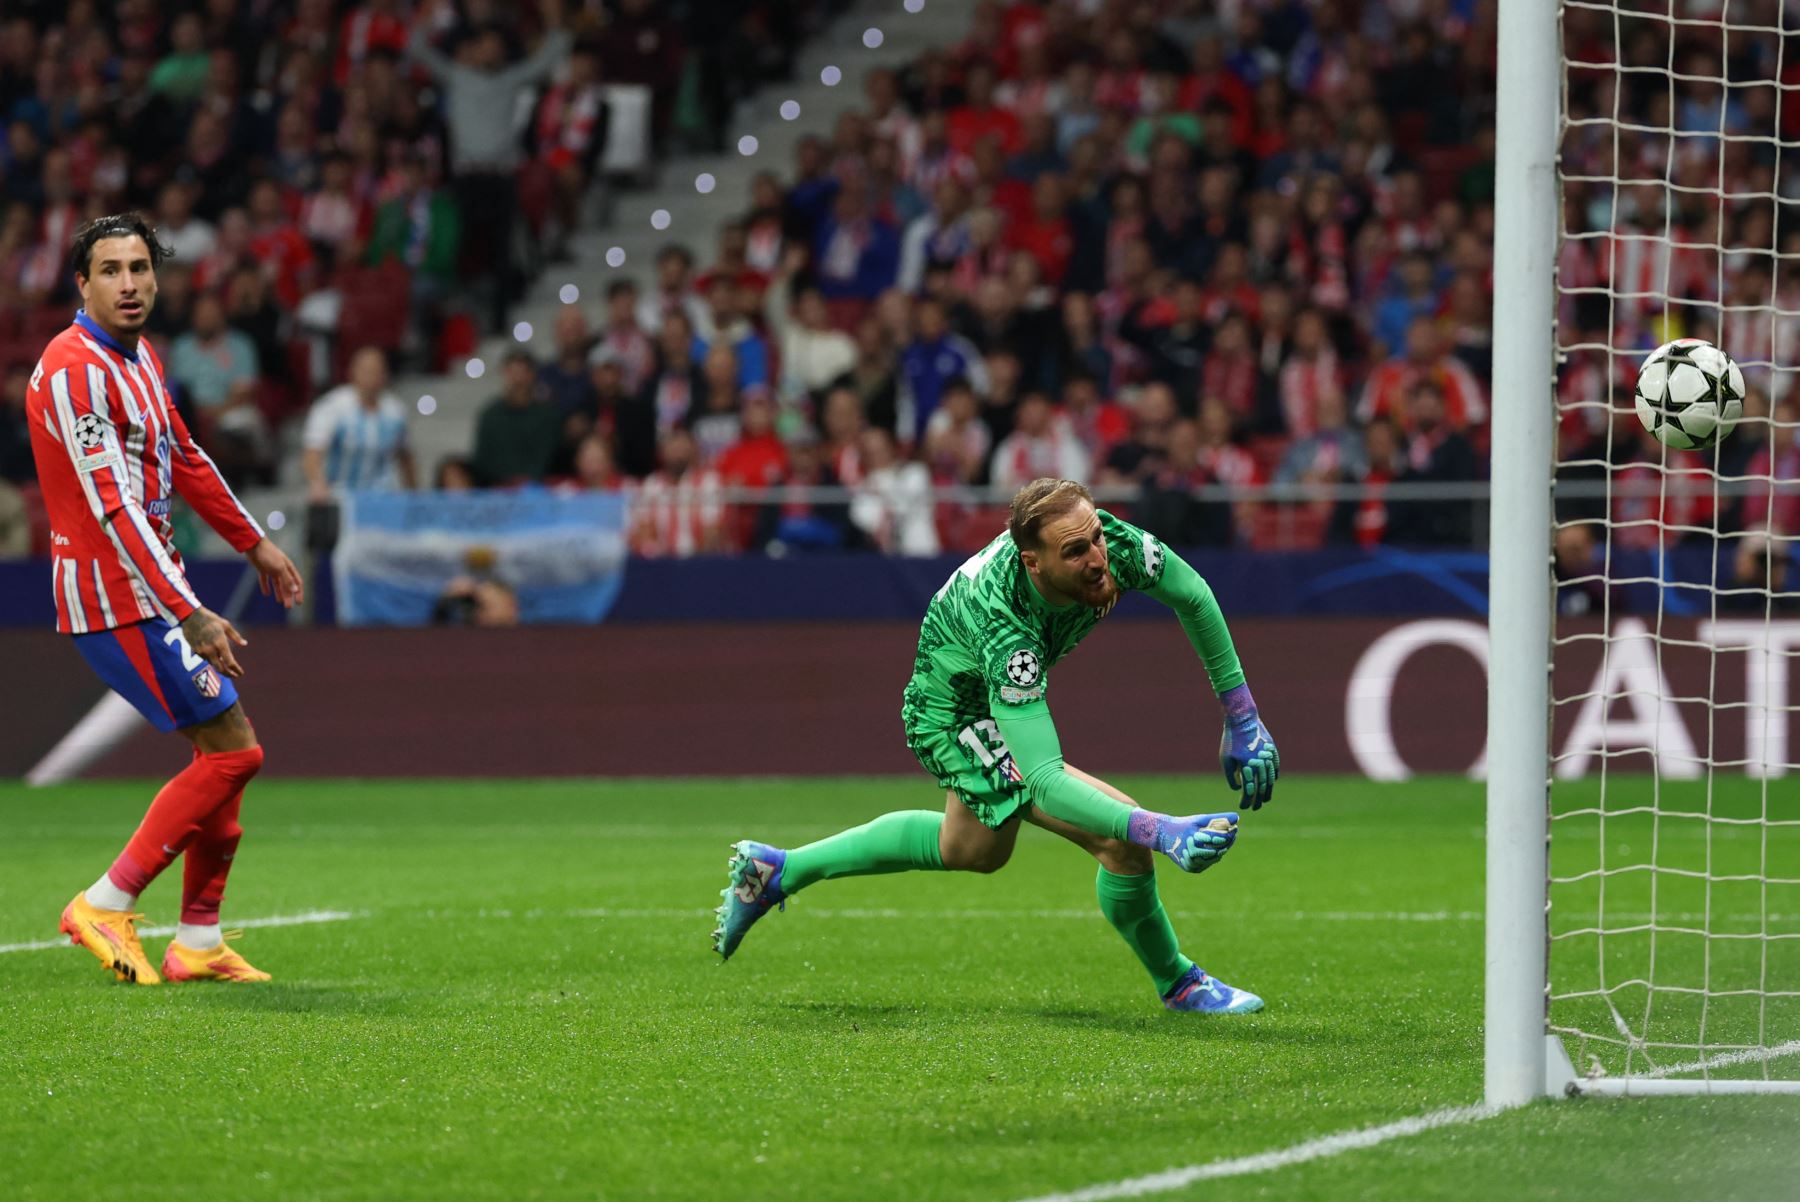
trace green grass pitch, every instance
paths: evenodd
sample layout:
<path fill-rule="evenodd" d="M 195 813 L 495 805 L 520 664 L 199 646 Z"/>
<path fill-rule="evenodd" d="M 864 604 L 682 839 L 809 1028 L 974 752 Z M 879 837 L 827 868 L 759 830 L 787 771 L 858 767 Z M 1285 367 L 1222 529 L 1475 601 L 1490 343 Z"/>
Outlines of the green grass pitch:
<path fill-rule="evenodd" d="M 1257 1153 L 1479 1100 L 1481 1071 L 1481 788 L 1449 779 L 1390 785 L 1304 776 L 1282 781 L 1274 805 L 1248 817 L 1232 855 L 1202 878 L 1158 870 L 1184 948 L 1219 976 L 1265 995 L 1265 1014 L 1214 1020 L 1163 1013 L 1128 949 L 1096 915 L 1092 862 L 1057 839 L 1028 829 L 1010 865 L 994 877 L 922 874 L 824 882 L 760 925 L 724 967 L 706 941 L 731 838 L 799 843 L 892 809 L 942 804 L 924 780 L 258 782 L 251 795 L 225 922 L 330 909 L 345 920 L 250 930 L 239 947 L 278 978 L 268 986 L 123 987 L 70 947 L 0 953 L 0 1200 L 252 1200 L 933 1199 L 1004 1202 Z M 1791 1199 L 1800 1195 L 1800 1100 L 1558 1101 L 1288 1167 L 1202 1182 L 1160 1198 Z M 59 908 L 103 867 L 141 812 L 150 786 L 104 783 L 41 791 L 0 785 L 0 946 L 53 938 Z M 1144 803 L 1181 812 L 1225 804 L 1216 779 L 1120 778 Z M 1559 843 L 1559 857 L 1647 835 L 1621 818 Z M 142 899 L 152 923 L 174 922 L 178 871 Z M 1800 1038 L 1800 1015 L 1771 1011 L 1770 1041 Z M 1720 889 L 1717 922 L 1747 897 Z M 1721 833 L 1715 866 L 1739 853 Z M 1666 971 L 1690 971 L 1675 944 Z M 1687 846 L 1669 822 L 1668 854 Z M 1620 877 L 1615 904 L 1636 904 Z"/>

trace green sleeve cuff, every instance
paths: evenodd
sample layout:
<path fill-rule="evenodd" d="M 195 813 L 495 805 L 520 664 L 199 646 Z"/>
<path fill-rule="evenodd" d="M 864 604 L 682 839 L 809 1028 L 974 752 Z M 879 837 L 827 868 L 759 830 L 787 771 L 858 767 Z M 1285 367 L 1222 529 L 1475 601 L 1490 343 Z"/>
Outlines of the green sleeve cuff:
<path fill-rule="evenodd" d="M 1221 695 L 1245 682 L 1245 676 L 1223 614 L 1209 585 L 1192 567 L 1177 555 L 1169 553 L 1161 577 L 1147 594 L 1174 611 L 1196 653 L 1204 664 L 1214 691 Z"/>

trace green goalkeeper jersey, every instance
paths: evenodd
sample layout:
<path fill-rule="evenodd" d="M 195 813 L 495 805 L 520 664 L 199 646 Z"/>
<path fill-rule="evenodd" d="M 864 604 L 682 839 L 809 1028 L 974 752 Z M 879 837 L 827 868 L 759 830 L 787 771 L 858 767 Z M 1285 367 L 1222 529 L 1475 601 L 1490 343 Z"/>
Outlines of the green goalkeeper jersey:
<path fill-rule="evenodd" d="M 901 717 L 910 743 L 935 734 L 954 733 L 1001 712 L 1036 708 L 1047 698 L 1048 670 L 1075 648 L 1107 612 L 1078 604 L 1052 609 L 1031 582 L 1009 532 L 1004 532 L 960 567 L 934 596 L 924 617 L 912 676 L 905 690 Z M 1160 540 L 1103 510 L 1098 511 L 1111 571 L 1121 590 L 1150 590 L 1160 582 L 1169 558 Z"/>

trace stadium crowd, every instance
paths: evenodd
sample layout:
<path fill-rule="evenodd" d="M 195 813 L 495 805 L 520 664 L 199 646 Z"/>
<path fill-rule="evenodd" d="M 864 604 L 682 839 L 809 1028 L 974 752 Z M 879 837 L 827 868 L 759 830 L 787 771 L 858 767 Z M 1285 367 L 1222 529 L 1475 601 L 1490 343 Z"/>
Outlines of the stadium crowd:
<path fill-rule="evenodd" d="M 526 0 L 211 0 L 166 4 L 144 0 L 18 0 L 0 7 L 0 555 L 48 546 L 20 407 L 32 364 L 80 303 L 67 260 L 72 233 L 85 219 L 134 207 L 151 213 L 175 256 L 163 265 L 152 325 L 178 404 L 234 484 L 272 480 L 279 432 L 336 383 L 334 405 L 355 388 L 348 367 L 364 346 L 383 352 L 382 377 L 393 365 L 433 368 L 472 350 L 482 330 L 500 330 L 532 271 L 562 255 L 568 235 L 583 219 L 608 132 L 611 86 L 642 90 L 651 155 L 677 145 L 720 146 L 734 101 L 766 81 L 790 76 L 796 45 L 844 0 Z M 388 434 L 372 403 L 365 424 L 376 438 Z"/>
<path fill-rule="evenodd" d="M 933 491 L 1065 475 L 1112 489 L 1136 518 L 1180 545 L 1465 545 L 1479 533 L 1475 505 L 1385 498 L 1392 483 L 1467 487 L 1485 478 L 1493 300 L 1495 11 L 1493 0 L 1202 4 L 1188 0 L 982 0 L 966 39 L 895 70 L 863 72 L 864 105 L 801 144 L 789 171 L 759 175 L 710 246 L 667 245 L 645 286 L 613 279 L 595 310 L 565 306 L 549 354 L 511 353 L 467 456 L 430 466 L 435 487 L 627 488 L 632 494 L 639 554 L 842 546 L 912 554 L 978 546 L 995 527 L 993 510 Z M 109 21 L 79 0 L 51 26 L 15 18 L 0 30 L 0 110 L 10 114 L 0 259 L 10 311 L 67 313 L 67 280 L 52 254 L 81 215 L 149 195 L 180 257 L 166 268 L 159 318 L 172 368 L 212 438 L 250 446 L 239 471 L 265 470 L 257 419 L 287 415 L 327 374 L 344 380 L 309 422 L 307 472 L 316 499 L 342 487 L 410 484 L 403 420 L 383 398 L 385 362 L 350 362 L 359 346 L 333 339 L 329 374 L 305 335 L 339 321 L 322 280 L 399 263 L 417 319 L 387 348 L 438 362 L 453 351 L 443 298 L 484 280 L 491 325 L 501 325 L 520 272 L 576 222 L 596 146 L 592 88 L 627 75 L 655 89 L 657 134 L 666 140 L 687 94 L 700 142 L 717 143 L 732 99 L 755 83 L 721 71 L 720 28 L 741 30 L 754 78 L 779 77 L 798 12 L 820 6 L 703 4 L 628 0 L 566 13 L 553 1 L 497 32 L 504 5 L 298 2 L 272 42 L 229 2 L 172 18 L 128 0 Z M 1673 93 L 1641 96 L 1670 128 L 1612 135 L 1577 123 L 1565 148 L 1570 232 L 1620 231 L 1564 243 L 1562 456 L 1570 462 L 1660 474 L 1664 455 L 1628 412 L 1635 354 L 1681 332 L 1721 338 L 1751 375 L 1751 414 L 1788 419 L 1792 330 L 1771 314 L 1800 307 L 1800 232 L 1781 228 L 1772 197 L 1800 192 L 1774 145 L 1716 136 L 1800 123 L 1800 108 L 1769 88 L 1718 87 L 1800 71 L 1774 34 L 1733 34 L 1728 58 L 1700 27 L 1625 17 L 1632 62 L 1686 64 Z M 1697 486 L 1662 499 L 1664 524 L 1698 533 L 1718 522 L 1800 534 L 1792 499 L 1719 507 Z M 1751 422 L 1725 444 L 1728 467 L 1798 476 L 1792 431 Z M 1269 484 L 1359 485 L 1355 499 L 1220 501 L 1196 488 Z M 1578 67 L 1571 74 L 1571 116 L 1609 113 L 1611 90 L 1641 77 Z M 1566 23 L 1571 58 L 1596 61 L 1611 43 L 1598 13 L 1572 10 Z M 536 99 L 523 137 L 488 127 L 497 93 Z M 526 256 L 467 233 L 510 221 L 525 208 Z M 1572 513 L 1629 522 L 1646 502 L 1624 497 Z M 1671 303 L 1599 294 L 1664 280 Z M 778 504 L 733 505 L 731 487 L 780 489 Z M 1706 242 L 1778 247 L 1788 254 L 1721 256 Z M 1680 247 L 1658 259 L 1645 234 L 1668 226 Z M 1644 522 L 1623 536 L 1651 542 L 1680 535 Z"/>

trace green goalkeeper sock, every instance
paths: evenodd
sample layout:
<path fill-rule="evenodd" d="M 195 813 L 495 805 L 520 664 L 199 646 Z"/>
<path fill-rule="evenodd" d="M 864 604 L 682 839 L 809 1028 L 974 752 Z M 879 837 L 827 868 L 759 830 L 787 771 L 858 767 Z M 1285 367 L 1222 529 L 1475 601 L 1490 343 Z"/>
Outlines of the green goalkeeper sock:
<path fill-rule="evenodd" d="M 1137 875 L 1114 874 L 1103 867 L 1098 870 L 1096 889 L 1101 913 L 1128 944 L 1154 980 L 1159 994 L 1165 994 L 1193 965 L 1179 950 L 1176 936 L 1158 895 L 1154 872 Z"/>
<path fill-rule="evenodd" d="M 943 870 L 938 835 L 944 820 L 943 812 L 915 810 L 889 813 L 863 825 L 789 851 L 782 874 L 781 888 L 790 895 L 817 881 L 840 877 L 892 873 L 916 869 Z"/>

